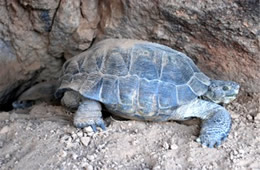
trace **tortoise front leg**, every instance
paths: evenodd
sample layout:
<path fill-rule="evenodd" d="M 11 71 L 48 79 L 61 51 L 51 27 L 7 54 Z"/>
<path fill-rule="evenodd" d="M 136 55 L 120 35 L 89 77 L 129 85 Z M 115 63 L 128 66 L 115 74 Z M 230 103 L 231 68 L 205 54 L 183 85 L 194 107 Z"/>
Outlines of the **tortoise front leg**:
<path fill-rule="evenodd" d="M 101 104 L 98 102 L 93 100 L 83 99 L 83 100 L 80 104 L 76 113 L 74 116 L 74 125 L 78 128 L 83 128 L 89 126 L 91 126 L 94 132 L 97 131 L 96 127 L 98 126 L 102 128 L 104 130 L 106 129 L 105 126 L 104 122 L 102 118 L 101 108 Z"/>
<path fill-rule="evenodd" d="M 219 146 L 223 140 L 227 137 L 230 131 L 231 127 L 231 117 L 227 110 L 223 107 L 215 103 L 198 99 L 186 105 L 181 106 L 175 110 L 173 112 L 171 120 L 172 119 L 185 120 L 192 117 L 196 117 L 202 119 L 202 127 L 200 132 L 200 136 L 195 140 L 203 145 L 210 147 Z"/>
<path fill-rule="evenodd" d="M 224 139 L 226 139 L 230 131 L 231 127 L 231 117 L 229 113 L 223 108 L 220 108 L 220 107 L 213 110 L 212 109 L 212 114 L 206 119 L 203 120 L 202 127 L 200 132 L 200 136 L 196 139 L 196 141 L 211 148 L 215 146 L 219 146 Z"/>

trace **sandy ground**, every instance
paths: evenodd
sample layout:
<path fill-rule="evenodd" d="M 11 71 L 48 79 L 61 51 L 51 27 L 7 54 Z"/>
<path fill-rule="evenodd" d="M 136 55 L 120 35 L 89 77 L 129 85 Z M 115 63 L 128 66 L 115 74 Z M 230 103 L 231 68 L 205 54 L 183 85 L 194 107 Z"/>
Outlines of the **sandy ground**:
<path fill-rule="evenodd" d="M 60 106 L 54 106 L 43 103 L 34 106 L 27 110 L 19 110 L 0 113 L 0 169 L 85 169 L 89 170 L 102 169 L 193 169 L 201 170 L 206 169 L 235 169 L 239 170 L 248 169 L 260 169 L 260 99 L 259 94 L 250 94 L 252 95 L 240 96 L 231 104 L 226 106 L 230 112 L 233 119 L 233 123 L 231 132 L 227 140 L 218 148 L 204 148 L 193 140 L 198 136 L 200 128 L 200 121 L 196 120 L 188 121 L 183 123 L 177 122 L 167 122 L 157 123 L 121 120 L 117 120 L 109 116 L 105 119 L 108 126 L 106 131 L 95 133 L 89 128 L 82 129 L 75 129 L 71 123 L 72 114 Z"/>

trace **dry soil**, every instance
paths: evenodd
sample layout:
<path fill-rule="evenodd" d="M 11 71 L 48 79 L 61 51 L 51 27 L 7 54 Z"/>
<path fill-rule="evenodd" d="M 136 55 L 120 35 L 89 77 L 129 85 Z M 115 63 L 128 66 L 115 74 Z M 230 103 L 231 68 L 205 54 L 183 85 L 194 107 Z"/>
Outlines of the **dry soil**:
<path fill-rule="evenodd" d="M 77 129 L 71 124 L 72 114 L 61 106 L 55 106 L 44 103 L 38 104 L 27 110 L 16 110 L 0 113 L 0 169 L 75 169 L 85 169 L 89 170 L 108 169 L 180 169 L 222 169 L 220 170 L 229 169 L 239 170 L 248 169 L 260 169 L 260 103 L 260 94 L 251 94 L 247 95 L 239 96 L 237 100 L 225 107 L 231 112 L 233 123 L 231 133 L 225 142 L 218 148 L 211 149 L 203 147 L 194 141 L 199 134 L 200 126 L 200 121 L 196 120 L 187 121 L 183 123 L 179 122 L 163 122 L 159 123 L 151 122 L 143 122 L 128 120 L 119 120 L 109 116 L 105 120 L 108 126 L 106 131 L 92 132 L 91 128 Z"/>

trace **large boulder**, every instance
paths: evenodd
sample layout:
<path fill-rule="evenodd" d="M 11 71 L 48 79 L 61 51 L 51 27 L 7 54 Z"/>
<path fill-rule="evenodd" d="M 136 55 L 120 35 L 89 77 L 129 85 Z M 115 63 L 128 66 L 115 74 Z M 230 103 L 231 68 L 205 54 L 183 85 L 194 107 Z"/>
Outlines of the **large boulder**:
<path fill-rule="evenodd" d="M 146 40 L 164 44 L 181 51 L 192 57 L 199 67 L 209 76 L 219 79 L 229 79 L 239 82 L 246 92 L 260 92 L 260 46 L 260 7 L 259 0 L 244 1 L 240 0 L 223 1 L 199 0 L 188 0 L 184 1 L 172 0 L 83 0 L 14 0 L 6 1 L 0 0 L 0 74 L 0 110 L 6 107 L 27 88 L 38 82 L 57 78 L 64 61 L 90 48 L 93 43 L 104 38 L 130 38 Z"/>

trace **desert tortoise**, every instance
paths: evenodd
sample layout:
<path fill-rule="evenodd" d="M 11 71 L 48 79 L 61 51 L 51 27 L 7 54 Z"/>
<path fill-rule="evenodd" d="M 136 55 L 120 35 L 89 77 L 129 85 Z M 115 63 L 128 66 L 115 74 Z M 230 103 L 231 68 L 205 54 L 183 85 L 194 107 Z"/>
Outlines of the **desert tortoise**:
<path fill-rule="evenodd" d="M 62 98 L 62 103 L 69 108 L 77 108 L 74 118 L 74 125 L 79 128 L 91 126 L 95 132 L 97 125 L 104 129 L 105 127 L 101 112 L 101 103 L 112 113 L 118 116 L 130 119 L 152 121 L 185 120 L 194 117 L 201 118 L 203 122 L 200 135 L 197 139 L 198 142 L 209 147 L 218 146 L 228 136 L 231 126 L 231 118 L 227 110 L 219 104 L 222 103 L 228 103 L 236 98 L 240 87 L 237 83 L 230 81 L 212 80 L 202 73 L 189 57 L 182 53 L 160 44 L 137 40 L 119 39 L 108 39 L 99 42 L 88 50 L 72 58 L 65 63 L 63 67 L 63 72 L 60 78 L 60 85 L 56 92 L 56 96 Z"/>

